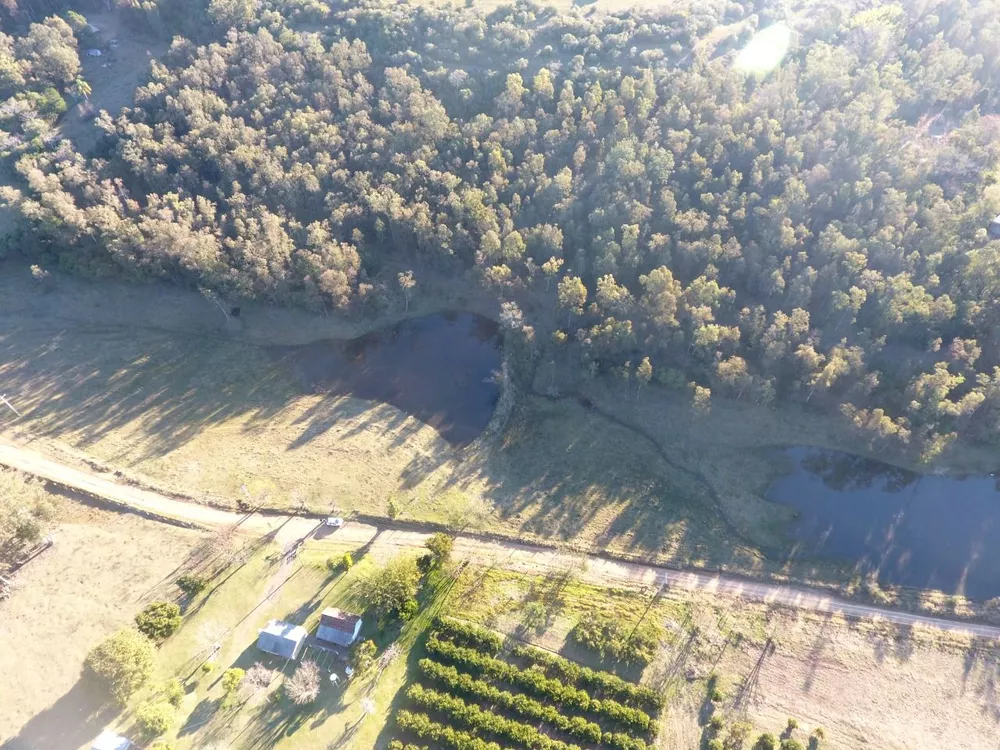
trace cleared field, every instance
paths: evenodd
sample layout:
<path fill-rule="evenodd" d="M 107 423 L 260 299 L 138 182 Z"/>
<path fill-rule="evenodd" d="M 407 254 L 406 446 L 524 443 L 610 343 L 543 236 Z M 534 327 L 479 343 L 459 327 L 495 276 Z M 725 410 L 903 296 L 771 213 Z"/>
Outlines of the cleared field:
<path fill-rule="evenodd" d="M 128 623 L 144 604 L 161 594 L 174 572 L 188 561 L 204 535 L 132 516 L 100 511 L 55 497 L 57 520 L 51 532 L 56 543 L 16 574 L 17 589 L 10 598 L 0 603 L 0 674 L 4 675 L 5 686 L 0 704 L 0 744 L 7 750 L 27 750 L 31 748 L 75 748 L 94 738 L 113 713 L 102 708 L 100 698 L 89 691 L 79 678 L 86 652 L 106 635 Z"/>

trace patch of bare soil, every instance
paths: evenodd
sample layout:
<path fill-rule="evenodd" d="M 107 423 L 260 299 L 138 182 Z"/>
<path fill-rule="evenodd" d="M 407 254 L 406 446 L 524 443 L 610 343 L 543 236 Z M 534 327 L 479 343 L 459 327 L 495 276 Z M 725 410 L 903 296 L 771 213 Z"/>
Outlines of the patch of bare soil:
<path fill-rule="evenodd" d="M 99 511 L 64 500 L 58 502 L 58 522 L 52 530 L 54 545 L 20 570 L 15 577 L 16 587 L 12 597 L 0 603 L 0 671 L 5 685 L 0 703 L 0 745 L 7 750 L 75 748 L 93 739 L 111 713 L 80 679 L 86 653 L 106 635 L 131 622 L 135 614 L 150 600 L 172 595 L 174 573 L 185 561 L 204 534 L 141 519 L 137 516 Z"/>
<path fill-rule="evenodd" d="M 164 54 L 169 46 L 168 42 L 138 34 L 123 24 L 119 12 L 98 12 L 85 14 L 89 22 L 98 30 L 90 48 L 81 43 L 79 52 L 83 76 L 93 88 L 88 101 L 94 111 L 106 110 L 114 117 L 123 107 L 132 105 L 135 88 L 144 83 L 149 74 L 151 62 Z M 72 141 L 78 150 L 85 153 L 95 145 L 100 134 L 91 116 L 81 116 L 81 110 L 72 106 L 60 125 L 61 133 Z M 91 55 L 91 49 L 100 52 L 99 56 Z"/>
<path fill-rule="evenodd" d="M 745 717 L 760 731 L 782 732 L 789 717 L 797 718 L 800 726 L 795 735 L 803 742 L 813 728 L 822 727 L 827 737 L 822 747 L 855 750 L 862 747 L 890 750 L 943 748 L 974 750 L 995 746 L 1000 714 L 1000 699 L 996 688 L 1000 676 L 995 645 L 973 644 L 959 648 L 906 632 L 880 634 L 865 626 L 800 614 L 784 615 L 771 622 L 776 644 L 773 652 L 764 655 L 764 644 L 745 641 L 743 646 L 728 649 L 716 668 L 724 678 L 726 699 L 721 710 L 728 720 Z M 679 728 L 692 724 L 680 721 Z"/>

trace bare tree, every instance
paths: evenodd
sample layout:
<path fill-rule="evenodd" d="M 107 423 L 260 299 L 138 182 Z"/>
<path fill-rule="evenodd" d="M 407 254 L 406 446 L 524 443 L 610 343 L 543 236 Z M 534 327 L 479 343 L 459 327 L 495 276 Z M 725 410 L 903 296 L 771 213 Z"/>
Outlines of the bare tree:
<path fill-rule="evenodd" d="M 381 654 L 376 664 L 377 673 L 380 676 L 388 666 L 402 655 L 402 647 L 395 641 Z"/>
<path fill-rule="evenodd" d="M 227 324 L 231 318 L 229 312 L 213 291 L 206 288 L 199 288 L 200 293 L 208 300 L 216 304 L 222 312 L 225 317 Z"/>
<path fill-rule="evenodd" d="M 403 293 L 405 304 L 405 311 L 408 312 L 408 308 L 412 295 L 413 290 L 417 284 L 412 271 L 407 271 L 404 273 L 399 273 L 397 278 L 399 286 Z"/>
<path fill-rule="evenodd" d="M 267 690 L 270 686 L 274 678 L 274 672 L 261 663 L 256 663 L 247 670 L 242 685 L 242 691 L 244 698 L 247 702 L 256 702 Z"/>
<path fill-rule="evenodd" d="M 321 681 L 319 669 L 313 661 L 305 661 L 297 669 L 292 677 L 285 682 L 285 691 L 290 700 L 297 705 L 306 705 L 315 701 L 319 694 Z"/>
<path fill-rule="evenodd" d="M 362 711 L 362 719 L 374 713 L 376 709 L 374 701 L 370 698 L 364 698 L 360 700 L 360 704 Z"/>

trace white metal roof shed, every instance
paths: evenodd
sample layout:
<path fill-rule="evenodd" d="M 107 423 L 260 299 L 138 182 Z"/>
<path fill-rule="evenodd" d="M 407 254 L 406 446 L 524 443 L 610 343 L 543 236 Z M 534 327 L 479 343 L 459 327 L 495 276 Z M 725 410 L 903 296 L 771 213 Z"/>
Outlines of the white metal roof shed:
<path fill-rule="evenodd" d="M 128 750 L 133 746 L 130 740 L 109 730 L 105 730 L 91 745 L 91 750 Z"/>
<path fill-rule="evenodd" d="M 268 653 L 285 658 L 298 659 L 309 633 L 303 627 L 280 621 L 271 621 L 259 634 L 257 645 L 260 649 Z"/>

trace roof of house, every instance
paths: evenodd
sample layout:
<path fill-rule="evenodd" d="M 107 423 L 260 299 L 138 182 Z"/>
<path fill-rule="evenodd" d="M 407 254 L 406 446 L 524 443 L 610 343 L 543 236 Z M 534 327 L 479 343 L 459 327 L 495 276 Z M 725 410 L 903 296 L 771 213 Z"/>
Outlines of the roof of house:
<path fill-rule="evenodd" d="M 110 730 L 104 730 L 101 734 L 91 745 L 91 750 L 128 750 L 132 744 L 127 738 L 121 736 Z"/>
<path fill-rule="evenodd" d="M 351 613 L 335 608 L 327 608 L 322 612 L 320 623 L 323 626 L 332 628 L 347 633 L 353 634 L 357 625 L 362 619 L 360 615 Z"/>
<path fill-rule="evenodd" d="M 262 629 L 261 633 L 286 640 L 297 642 L 308 636 L 308 632 L 305 628 L 281 621 L 274 620 L 268 623 L 266 627 Z"/>

